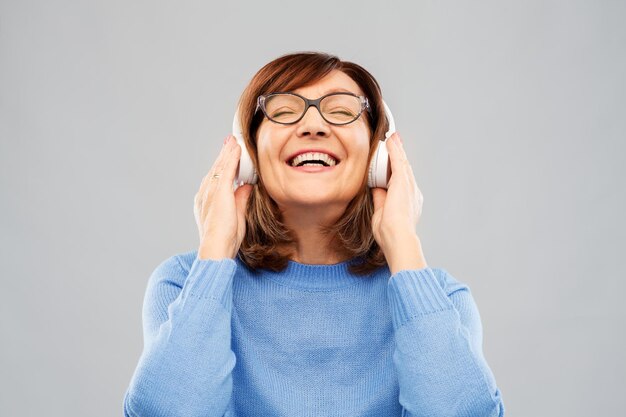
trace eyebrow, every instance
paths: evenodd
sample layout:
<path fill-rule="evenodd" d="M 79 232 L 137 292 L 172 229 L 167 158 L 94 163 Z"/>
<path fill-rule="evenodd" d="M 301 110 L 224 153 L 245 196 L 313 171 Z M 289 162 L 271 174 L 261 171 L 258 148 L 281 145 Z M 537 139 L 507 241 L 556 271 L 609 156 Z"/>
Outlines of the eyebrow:
<path fill-rule="evenodd" d="M 343 88 L 337 87 L 339 88 L 334 88 L 327 90 L 324 94 L 323 92 L 322 96 L 325 95 L 336 92 L 346 92 L 357 95 L 357 96 L 361 94 L 359 94 L 354 92 Z M 292 90 L 291 92 L 295 92 L 294 93 L 296 92 Z M 302 93 L 297 93 L 300 94 Z"/>
<path fill-rule="evenodd" d="M 356 94 L 349 90 L 342 88 L 334 88 L 329 90 L 324 94 L 328 94 L 334 92 L 347 92 L 351 93 Z"/>

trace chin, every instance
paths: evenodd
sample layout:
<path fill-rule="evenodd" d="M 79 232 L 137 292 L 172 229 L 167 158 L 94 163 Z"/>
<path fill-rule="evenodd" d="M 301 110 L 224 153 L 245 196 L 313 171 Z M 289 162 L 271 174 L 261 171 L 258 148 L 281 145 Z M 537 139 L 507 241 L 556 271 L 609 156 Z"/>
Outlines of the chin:
<path fill-rule="evenodd" d="M 289 195 L 283 195 L 278 199 L 273 198 L 278 204 L 278 205 L 283 207 L 302 206 L 309 206 L 313 207 L 320 206 L 347 205 L 350 200 L 346 200 L 346 197 L 331 193 L 317 193 L 313 194 L 304 190 L 301 192 L 290 193 Z"/>

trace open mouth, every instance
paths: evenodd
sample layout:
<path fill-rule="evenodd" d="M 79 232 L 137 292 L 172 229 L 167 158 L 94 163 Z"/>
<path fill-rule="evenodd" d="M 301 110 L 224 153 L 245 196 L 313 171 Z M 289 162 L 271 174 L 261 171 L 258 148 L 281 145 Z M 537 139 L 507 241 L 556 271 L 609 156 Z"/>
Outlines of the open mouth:
<path fill-rule="evenodd" d="M 340 161 L 334 158 L 329 155 L 324 153 L 312 152 L 307 153 L 303 153 L 288 161 L 287 160 L 287 164 L 293 167 L 312 166 L 318 166 L 331 167 L 336 165 L 340 163 Z"/>

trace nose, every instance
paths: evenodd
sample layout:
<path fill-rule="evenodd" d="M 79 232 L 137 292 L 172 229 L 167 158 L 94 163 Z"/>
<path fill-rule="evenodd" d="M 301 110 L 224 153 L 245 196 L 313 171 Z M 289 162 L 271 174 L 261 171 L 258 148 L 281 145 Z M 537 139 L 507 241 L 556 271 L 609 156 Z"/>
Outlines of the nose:
<path fill-rule="evenodd" d="M 297 134 L 300 138 L 302 136 L 327 137 L 330 133 L 330 128 L 327 122 L 322 117 L 318 109 L 311 105 L 307 110 L 302 118 L 298 123 Z"/>

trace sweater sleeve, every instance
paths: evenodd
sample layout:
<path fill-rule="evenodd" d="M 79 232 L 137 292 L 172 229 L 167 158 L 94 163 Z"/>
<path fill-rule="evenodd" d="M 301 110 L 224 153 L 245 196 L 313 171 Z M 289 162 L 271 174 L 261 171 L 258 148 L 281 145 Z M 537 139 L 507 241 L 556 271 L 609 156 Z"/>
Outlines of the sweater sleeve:
<path fill-rule="evenodd" d="M 124 398 L 123 405 L 125 417 L 223 416 L 230 401 L 232 390 L 232 373 L 236 359 L 231 347 L 232 282 L 237 265 L 233 259 L 211 260 L 200 260 L 197 256 L 188 272 L 181 265 L 176 255 L 160 263 L 150 277 L 143 302 L 142 316 L 144 347 Z"/>
<path fill-rule="evenodd" d="M 457 281 L 444 270 L 445 278 L 441 284 L 432 269 L 428 267 L 417 270 L 402 270 L 391 276 L 388 283 L 388 296 L 396 342 L 393 358 L 399 381 L 399 401 L 403 408 L 403 416 L 504 417 L 505 408 L 493 374 L 485 360 L 482 351 L 482 327 L 479 312 L 468 286 Z"/>

